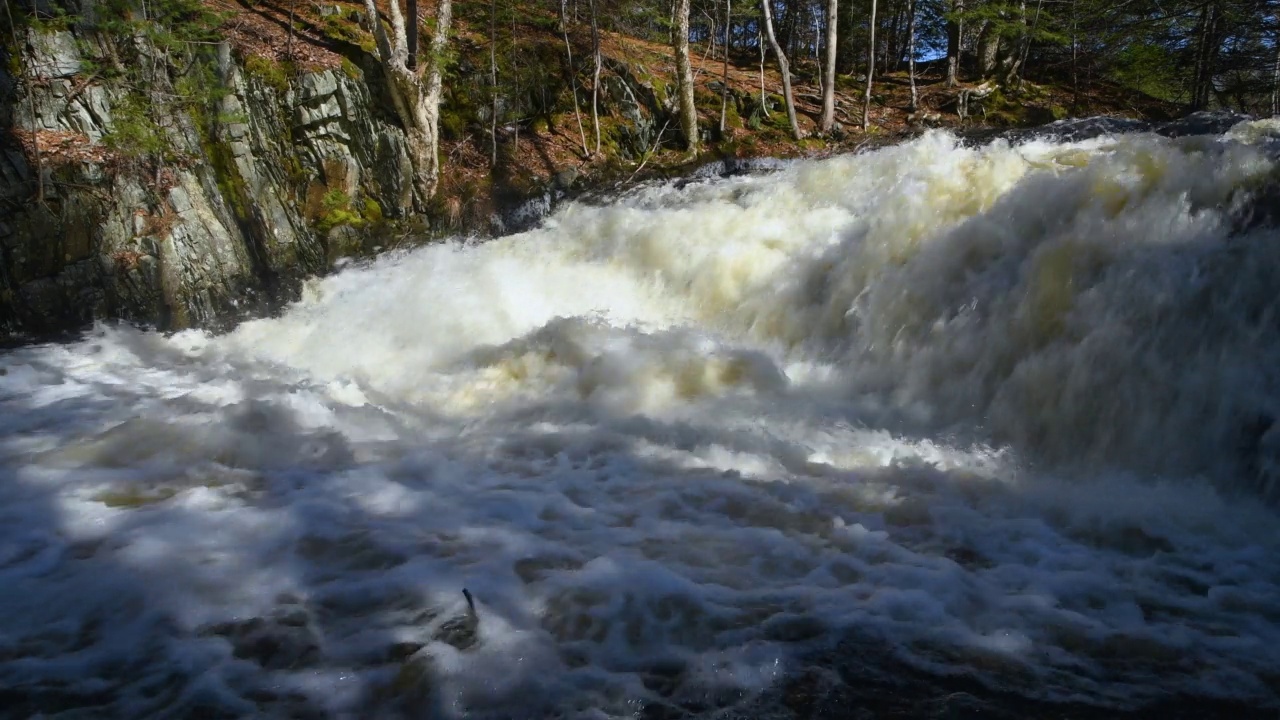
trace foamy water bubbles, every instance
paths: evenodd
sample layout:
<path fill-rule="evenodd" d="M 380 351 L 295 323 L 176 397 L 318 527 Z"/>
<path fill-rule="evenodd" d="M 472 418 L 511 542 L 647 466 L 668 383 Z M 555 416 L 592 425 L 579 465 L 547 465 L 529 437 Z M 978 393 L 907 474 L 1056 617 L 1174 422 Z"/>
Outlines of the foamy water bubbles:
<path fill-rule="evenodd" d="M 1228 139 L 1125 137 L 965 148 L 944 132 L 873 153 L 786 165 L 773 174 L 642 188 L 608 205 L 571 204 L 535 231 L 482 243 L 449 243 L 391 255 L 314 282 L 283 316 L 249 322 L 224 336 L 99 327 L 80 342 L 19 348 L 0 359 L 0 584 L 0 680 L 22 713 L 91 706 L 102 716 L 214 714 L 357 717 L 615 717 L 747 707 L 817 668 L 853 682 L 841 663 L 854 655 L 902 683 L 956 676 L 1044 701 L 1072 699 L 1125 707 L 1179 693 L 1275 708 L 1280 655 L 1280 536 L 1245 467 L 1266 467 L 1266 413 L 1280 411 L 1274 380 L 1274 228 L 1235 229 L 1234 218 L 1275 172 L 1262 129 L 1237 128 Z"/>

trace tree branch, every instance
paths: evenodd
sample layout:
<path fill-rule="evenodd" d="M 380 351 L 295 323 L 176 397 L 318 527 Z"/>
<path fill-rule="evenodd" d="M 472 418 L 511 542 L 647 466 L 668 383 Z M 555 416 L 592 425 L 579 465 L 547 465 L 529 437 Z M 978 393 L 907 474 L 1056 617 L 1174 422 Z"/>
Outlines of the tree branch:
<path fill-rule="evenodd" d="M 437 9 L 436 25 L 431 44 L 432 64 L 435 65 L 439 63 L 446 50 L 452 17 L 452 0 L 439 0 L 439 5 Z"/>
<path fill-rule="evenodd" d="M 377 9 L 374 0 L 364 0 L 366 11 L 369 17 L 372 32 L 375 38 L 381 60 L 385 63 L 392 61 L 393 57 L 392 49 Z M 392 0 L 393 5 L 398 0 Z"/>
<path fill-rule="evenodd" d="M 391 46 L 394 61 L 408 67 L 408 53 L 405 19 L 399 4 L 400 0 L 388 0 L 389 15 L 392 33 Z"/>

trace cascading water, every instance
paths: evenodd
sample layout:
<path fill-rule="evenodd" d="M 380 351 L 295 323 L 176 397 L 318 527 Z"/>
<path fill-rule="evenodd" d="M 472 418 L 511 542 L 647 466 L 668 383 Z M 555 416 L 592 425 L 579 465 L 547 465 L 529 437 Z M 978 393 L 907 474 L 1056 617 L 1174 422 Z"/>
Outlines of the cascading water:
<path fill-rule="evenodd" d="M 963 678 L 1002 696 L 1126 709 L 1177 695 L 1272 711 L 1280 705 L 1280 531 L 1266 500 L 1277 496 L 1280 401 L 1280 242 L 1259 203 L 1277 184 L 1276 124 L 1256 121 L 1219 136 L 1172 138 L 1143 134 L 965 147 L 943 132 L 875 153 L 787 165 L 773 174 L 648 187 L 606 205 L 571 204 L 528 233 L 479 244 L 457 242 L 390 256 L 315 282 L 282 317 L 253 321 L 224 336 L 100 327 L 77 343 L 26 347 L 0 356 L 0 705 L 22 714 L 77 709 L 94 717 L 192 716 L 677 717 L 726 707 L 783 717 L 805 715 L 778 687 L 867 646 L 864 696 L 912 678 Z"/>

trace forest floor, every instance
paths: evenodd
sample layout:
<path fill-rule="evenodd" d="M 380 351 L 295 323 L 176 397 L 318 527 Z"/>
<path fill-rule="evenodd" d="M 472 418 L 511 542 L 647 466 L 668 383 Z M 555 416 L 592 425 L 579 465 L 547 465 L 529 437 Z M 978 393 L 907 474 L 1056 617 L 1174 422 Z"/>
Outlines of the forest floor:
<path fill-rule="evenodd" d="M 931 126 L 962 131 L 1034 126 L 1069 117 L 1107 116 L 1157 120 L 1178 116 L 1178 107 L 1108 81 L 1094 81 L 1076 91 L 1069 83 L 1027 79 L 1017 90 L 1001 90 L 977 104 L 966 119 L 959 116 L 955 103 L 961 90 L 977 86 L 975 81 L 947 87 L 944 62 L 918 63 L 915 80 L 919 102 L 913 119 L 910 77 L 905 69 L 875 76 L 867 131 L 861 129 L 865 76 L 861 70 L 837 76 L 836 107 L 837 132 L 820 135 L 821 96 L 818 61 L 809 57 L 791 59 L 796 115 L 804 140 L 793 140 L 781 102 L 782 78 L 771 56 L 762 69 L 758 52 L 730 56 L 727 69 L 722 47 L 691 46 L 700 128 L 715 128 L 695 158 L 680 148 L 674 121 L 660 131 L 657 145 L 642 157 L 622 157 L 616 146 L 606 143 L 595 153 L 590 87 L 578 87 L 578 113 L 563 110 L 537 122 L 511 123 L 493 129 L 470 122 L 442 135 L 442 200 L 448 214 L 457 214 L 461 205 L 473 205 L 483 214 L 503 187 L 517 195 L 542 187 L 570 168 L 578 185 L 591 186 L 673 172 L 705 161 L 734 157 L 820 157 L 901 141 Z M 364 4 L 347 0 L 299 3 L 294 0 L 207 0 L 227 17 L 225 32 L 242 57 L 257 57 L 285 64 L 294 71 L 340 67 L 353 51 L 372 52 L 372 37 L 357 23 Z M 506 37 L 531 62 L 556 63 L 544 73 L 558 73 L 565 40 L 552 13 L 534 8 L 519 13 Z M 675 71 L 671 46 L 628 35 L 601 31 L 601 52 L 610 61 L 641 69 L 656 83 L 674 83 Z M 453 77 L 454 82 L 488 83 L 490 26 L 467 16 L 466 4 L 455 3 L 454 44 L 458 66 L 469 68 L 470 77 Z M 763 120 L 750 121 L 731 107 L 724 133 L 720 133 L 720 88 L 726 81 L 732 95 L 760 97 L 762 82 L 775 107 Z M 591 38 L 589 24 L 582 18 L 569 29 L 575 64 L 589 78 Z M 621 120 L 605 115 L 600 120 L 605 129 Z M 426 2 L 422 12 L 427 17 L 432 3 Z"/>

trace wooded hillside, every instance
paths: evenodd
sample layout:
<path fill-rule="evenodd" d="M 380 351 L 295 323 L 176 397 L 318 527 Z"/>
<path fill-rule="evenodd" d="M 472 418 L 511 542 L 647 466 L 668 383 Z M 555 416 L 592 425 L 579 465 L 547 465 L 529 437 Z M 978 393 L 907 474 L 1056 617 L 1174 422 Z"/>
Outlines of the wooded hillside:
<path fill-rule="evenodd" d="M 6 0 L 5 45 L 19 45 L 21 29 L 80 23 L 116 23 L 124 33 L 151 26 L 174 47 L 226 38 L 251 71 L 283 87 L 310 70 L 329 67 L 368 75 L 387 89 L 387 109 L 405 129 L 418 179 L 412 203 L 401 209 L 456 218 L 464 205 L 503 189 L 524 192 L 542 182 L 571 182 L 583 175 L 614 179 L 707 156 L 790 155 L 846 149 L 930 126 L 1013 126 L 1094 114 L 1158 117 L 1217 107 L 1266 116 L 1280 111 L 1280 0 L 1135 0 L 1123 3 L 1079 0 L 421 0 L 255 0 L 80 0 L 61 5 L 40 0 Z M 19 81 L 40 82 L 39 69 L 13 67 Z M 217 92 L 188 90 L 186 94 L 201 103 Z M 98 68 L 93 80 L 127 68 Z"/>
<path fill-rule="evenodd" d="M 679 162 L 693 146 L 719 154 L 789 154 L 844 148 L 930 125 L 1023 125 L 1093 114 L 1159 117 L 1206 109 L 1229 109 L 1262 116 L 1276 113 L 1280 78 L 1280 2 L 1233 0 L 1113 3 L 1094 0 L 806 0 L 530 0 L 519 2 L 455 1 L 457 80 L 488 71 L 487 82 L 457 84 L 445 95 L 445 145 L 465 139 L 496 168 L 508 156 L 518 169 L 530 166 L 521 138 L 556 168 L 569 164 L 590 168 L 604 163 Z M 623 68 L 639 69 L 671 114 L 653 121 L 662 129 L 648 153 L 619 153 L 610 140 L 619 128 L 619 107 L 609 99 L 608 75 Z M 679 114 L 679 30 L 688 27 L 698 136 L 691 139 Z M 793 121 L 786 111 L 788 93 L 796 105 Z"/>

